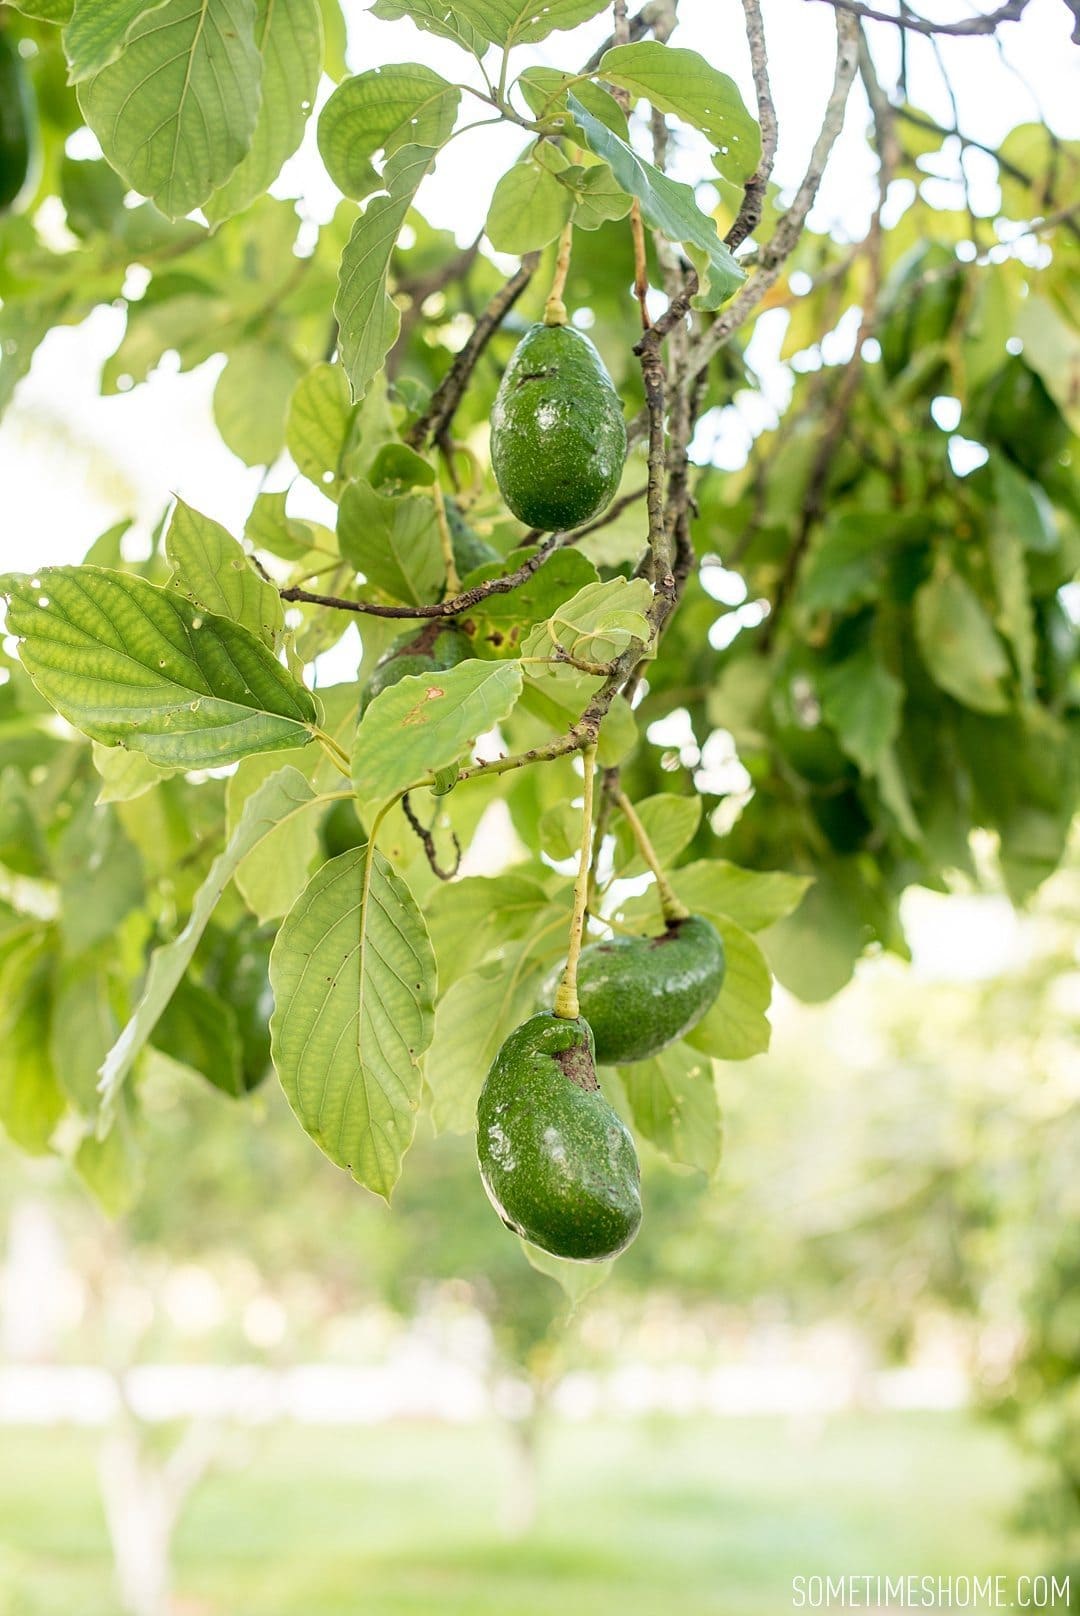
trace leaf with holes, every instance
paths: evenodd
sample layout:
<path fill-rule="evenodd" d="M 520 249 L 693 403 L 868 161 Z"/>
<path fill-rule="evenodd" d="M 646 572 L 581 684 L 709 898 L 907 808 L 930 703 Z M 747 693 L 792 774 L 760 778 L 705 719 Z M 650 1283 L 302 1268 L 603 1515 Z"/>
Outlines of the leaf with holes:
<path fill-rule="evenodd" d="M 431 1041 L 434 1026 L 435 962 L 424 921 L 406 884 L 381 855 L 363 845 L 332 859 L 317 871 L 283 923 L 271 953 L 270 974 L 275 1000 L 271 1029 L 273 1062 L 285 1093 L 302 1126 L 329 1158 L 370 1189 L 388 1200 L 414 1132 L 422 1085 L 421 1060 Z"/>
<path fill-rule="evenodd" d="M 129 31 L 121 55 L 79 86 L 79 102 L 84 118 L 100 142 L 105 157 L 134 190 L 153 199 L 166 216 L 179 219 L 203 203 L 226 182 L 249 151 L 259 109 L 262 65 L 255 39 L 256 0 L 169 0 L 139 17 Z"/>
<path fill-rule="evenodd" d="M 273 649 L 284 626 L 283 607 L 277 590 L 256 572 L 244 550 L 220 524 L 177 499 L 166 535 L 166 555 L 174 570 L 170 586 L 184 594 L 196 604 L 244 626 Z"/>
<path fill-rule="evenodd" d="M 371 160 L 381 150 L 388 159 L 403 146 L 441 147 L 453 130 L 461 92 L 436 73 L 416 62 L 375 68 L 345 80 L 330 97 L 318 120 L 318 148 L 331 178 L 344 194 L 359 202 L 384 185 Z"/>
<path fill-rule="evenodd" d="M 760 129 L 746 108 L 735 81 L 709 64 L 698 52 L 654 41 L 643 41 L 614 47 L 606 52 L 599 66 L 599 76 L 606 82 L 628 91 L 634 98 L 644 98 L 661 111 L 672 114 L 704 133 L 716 150 L 716 164 L 722 176 L 740 185 L 755 172 L 761 157 Z"/>
<path fill-rule="evenodd" d="M 607 0 L 455 0 L 451 9 L 483 38 L 494 44 L 507 48 L 546 39 L 552 31 L 573 29 L 606 8 Z"/>
<path fill-rule="evenodd" d="M 203 610 L 175 590 L 154 586 L 138 576 L 92 567 L 44 568 L 32 578 L 12 574 L 0 579 L 0 593 L 8 597 L 7 631 L 20 640 L 20 659 L 43 696 L 68 720 L 92 739 L 137 750 L 159 766 L 211 767 L 251 754 L 307 744 L 319 716 L 315 700 L 277 661 L 265 645 L 241 625 Z"/>
<path fill-rule="evenodd" d="M 340 366 L 320 361 L 298 381 L 290 399 L 286 425 L 286 446 L 300 473 L 334 501 L 339 498 L 345 483 L 343 461 L 356 411 L 350 399 L 348 382 Z"/>
<path fill-rule="evenodd" d="M 510 713 L 521 692 L 521 671 L 518 663 L 497 663 L 469 660 L 445 671 L 405 677 L 380 692 L 365 709 L 353 749 L 353 783 L 362 807 L 383 803 L 410 785 L 459 760 L 477 736 L 493 728 Z"/>

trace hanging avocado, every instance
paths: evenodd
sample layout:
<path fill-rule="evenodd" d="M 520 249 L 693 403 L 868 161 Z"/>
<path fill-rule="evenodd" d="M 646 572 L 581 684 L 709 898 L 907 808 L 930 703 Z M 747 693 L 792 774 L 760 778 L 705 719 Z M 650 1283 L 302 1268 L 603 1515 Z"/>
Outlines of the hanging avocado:
<path fill-rule="evenodd" d="M 584 1020 L 561 1019 L 546 1011 L 536 1014 L 510 1034 L 498 1052 L 483 1087 L 477 1109 L 477 1150 L 484 1187 L 503 1222 L 522 1238 L 559 1257 L 580 1261 L 600 1261 L 616 1255 L 632 1242 L 641 1221 L 640 1171 L 632 1136 L 598 1089 L 591 1032 Z"/>
<path fill-rule="evenodd" d="M 565 531 L 585 523 L 609 504 L 619 484 L 628 446 L 621 402 L 597 350 L 588 338 L 568 325 L 533 324 L 519 343 L 504 374 L 492 411 L 491 458 L 497 483 L 511 511 L 523 522 L 542 531 Z"/>
<path fill-rule="evenodd" d="M 646 1060 L 685 1035 L 702 1019 L 717 997 L 725 976 L 725 958 L 722 938 L 710 921 L 697 915 L 671 922 L 660 936 L 633 938 L 619 937 L 587 945 L 581 952 L 576 976 L 580 1013 L 593 1030 L 596 1059 L 601 1064 L 620 1064 Z"/>
<path fill-rule="evenodd" d="M 32 94 L 24 66 L 18 53 L 15 41 L 6 30 L 0 32 L 0 213 L 8 211 L 25 186 L 31 167 L 34 136 L 34 115 Z"/>
<path fill-rule="evenodd" d="M 432 619 L 418 631 L 410 630 L 393 641 L 377 662 L 364 690 L 362 703 L 365 707 L 374 697 L 406 676 L 426 674 L 451 668 L 471 655 L 470 641 L 452 621 Z"/>

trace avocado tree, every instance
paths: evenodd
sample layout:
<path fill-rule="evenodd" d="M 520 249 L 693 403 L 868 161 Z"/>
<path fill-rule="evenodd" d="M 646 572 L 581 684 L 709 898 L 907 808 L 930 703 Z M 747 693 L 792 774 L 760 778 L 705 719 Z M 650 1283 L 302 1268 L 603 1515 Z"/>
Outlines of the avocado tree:
<path fill-rule="evenodd" d="M 126 311 L 125 332 L 101 376 L 106 393 L 136 388 L 168 354 L 187 370 L 224 354 L 212 405 L 223 443 L 264 478 L 241 534 L 177 498 L 145 553 L 123 523 L 93 541 L 82 564 L 8 573 L 0 735 L 0 1119 L 24 1149 L 62 1152 L 111 1208 L 125 1205 L 137 1181 L 142 1095 L 165 1060 L 242 1099 L 273 1069 L 314 1144 L 369 1191 L 390 1198 L 423 1105 L 441 1131 L 479 1131 L 482 1178 L 505 1223 L 550 1255 L 600 1260 L 633 1239 L 640 1215 L 634 1132 L 678 1162 L 712 1173 L 720 1156 L 718 1065 L 765 1049 L 772 975 L 809 1000 L 837 992 L 866 948 L 906 951 L 898 904 L 904 887 L 978 880 L 970 839 L 993 838 L 996 880 L 1022 902 L 1060 862 L 1077 789 L 1075 624 L 1069 605 L 1080 536 L 1076 454 L 1080 149 L 1042 124 L 1018 124 L 999 149 L 990 201 L 967 184 L 974 139 L 908 101 L 908 63 L 942 31 L 984 46 L 996 29 L 1026 28 L 1023 3 L 942 26 L 840 0 L 813 8 L 836 45 L 802 179 L 786 194 L 771 179 L 779 126 L 760 4 L 742 0 L 752 110 L 727 72 L 678 40 L 674 0 L 600 17 L 606 0 L 379 0 L 372 11 L 408 55 L 455 47 L 452 79 L 416 59 L 349 74 L 335 0 L 21 0 L 0 10 L 0 403 L 10 400 L 44 336 L 108 303 Z M 416 194 L 448 145 L 488 122 L 520 133 L 521 155 L 494 187 L 483 236 L 464 248 L 419 213 Z M 808 223 L 844 119 L 864 118 L 878 192 L 861 238 L 841 241 Z M 343 199 L 324 225 L 270 189 L 319 102 L 318 157 Z M 757 395 L 764 419 L 739 470 L 722 470 L 710 440 Z M 363 648 L 357 679 L 325 685 L 320 657 L 356 628 Z M 752 339 L 783 317 L 783 401 Z M 499 834 L 501 874 L 460 873 Z M 899 82 L 882 73 L 903 22 Z"/>

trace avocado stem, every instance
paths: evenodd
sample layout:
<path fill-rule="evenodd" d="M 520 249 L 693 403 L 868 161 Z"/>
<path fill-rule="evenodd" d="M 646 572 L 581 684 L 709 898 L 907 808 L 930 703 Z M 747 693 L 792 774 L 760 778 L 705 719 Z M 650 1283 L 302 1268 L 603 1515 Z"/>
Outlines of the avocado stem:
<path fill-rule="evenodd" d="M 563 296 L 570 266 L 573 228 L 572 221 L 568 219 L 561 233 L 550 292 L 545 304 L 542 323 L 549 326 L 564 326 L 567 321 L 567 311 Z"/>
<path fill-rule="evenodd" d="M 625 793 L 620 790 L 616 796 L 616 802 L 630 828 L 639 851 L 655 877 L 663 918 L 669 924 L 689 918 L 689 911 L 676 896 L 664 872 L 643 824 Z"/>
<path fill-rule="evenodd" d="M 441 549 L 445 570 L 445 594 L 452 597 L 460 593 L 461 585 L 454 556 L 452 537 L 449 527 L 442 487 L 437 474 L 431 489 L 435 510 Z"/>
<path fill-rule="evenodd" d="M 584 782 L 581 838 L 578 870 L 575 883 L 573 911 L 566 964 L 555 996 L 553 1010 L 557 1017 L 574 1020 L 579 1017 L 579 1004 L 577 991 L 577 969 L 583 941 L 589 884 L 592 838 L 593 795 L 596 755 L 595 743 L 584 751 Z"/>

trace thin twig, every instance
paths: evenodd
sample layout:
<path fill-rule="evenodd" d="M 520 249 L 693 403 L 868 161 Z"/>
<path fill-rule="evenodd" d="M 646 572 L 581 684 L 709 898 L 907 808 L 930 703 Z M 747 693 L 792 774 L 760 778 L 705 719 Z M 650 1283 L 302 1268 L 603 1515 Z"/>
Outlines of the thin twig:
<path fill-rule="evenodd" d="M 755 230 L 760 221 L 764 199 L 772 170 L 778 138 L 778 122 L 771 89 L 764 29 L 759 0 L 743 0 L 747 38 L 754 81 L 761 138 L 761 157 L 755 173 L 745 183 L 743 199 L 737 216 L 725 237 L 725 243 L 733 251 Z"/>
<path fill-rule="evenodd" d="M 837 10 L 862 19 L 888 23 L 904 31 L 928 35 L 944 35 L 954 37 L 968 37 L 992 34 L 1003 23 L 1020 21 L 1030 0 L 1008 0 L 991 13 L 947 23 L 936 23 L 915 13 L 905 4 L 898 15 L 878 10 L 860 0 L 823 0 Z"/>
<path fill-rule="evenodd" d="M 423 846 L 428 863 L 434 875 L 441 881 L 448 882 L 454 879 L 460 867 L 462 855 L 461 845 L 456 833 L 451 827 L 450 834 L 454 846 L 455 856 L 453 867 L 449 870 L 445 870 L 440 866 L 431 828 L 427 828 L 422 825 L 411 806 L 408 791 L 401 798 L 401 806 L 406 819 Z"/>
<path fill-rule="evenodd" d="M 429 441 L 436 441 L 447 432 L 474 368 L 491 338 L 509 311 L 528 285 L 539 262 L 539 253 L 530 253 L 523 256 L 519 267 L 489 302 L 478 318 L 467 342 L 456 356 L 450 368 L 434 392 L 427 408 L 405 435 L 405 441 L 416 450 Z"/>

